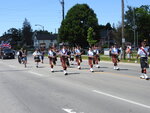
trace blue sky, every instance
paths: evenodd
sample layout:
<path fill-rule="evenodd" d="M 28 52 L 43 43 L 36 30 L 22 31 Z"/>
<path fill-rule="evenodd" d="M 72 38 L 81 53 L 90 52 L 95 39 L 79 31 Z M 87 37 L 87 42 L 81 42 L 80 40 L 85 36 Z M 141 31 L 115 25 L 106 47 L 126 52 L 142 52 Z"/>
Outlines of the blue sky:
<path fill-rule="evenodd" d="M 56 31 L 57 32 L 60 26 L 62 18 L 61 6 L 59 2 L 59 0 L 0 0 L 0 36 L 6 31 L 11 28 L 22 28 L 25 18 L 27 18 L 31 25 L 33 30 L 38 30 L 43 29 L 39 26 L 35 26 L 35 24 L 39 24 L 44 26 L 44 29 L 54 33 Z M 120 20 L 121 22 L 121 0 L 64 0 L 65 2 L 65 15 L 69 9 L 73 6 L 78 3 L 86 3 L 93 9 L 97 16 L 99 23 L 99 24 L 104 25 L 109 22 L 112 24 L 114 23 L 116 26 Z M 150 5 L 150 0 L 124 0 L 125 2 L 125 10 L 127 10 L 127 5 L 138 7 L 142 5 Z"/>

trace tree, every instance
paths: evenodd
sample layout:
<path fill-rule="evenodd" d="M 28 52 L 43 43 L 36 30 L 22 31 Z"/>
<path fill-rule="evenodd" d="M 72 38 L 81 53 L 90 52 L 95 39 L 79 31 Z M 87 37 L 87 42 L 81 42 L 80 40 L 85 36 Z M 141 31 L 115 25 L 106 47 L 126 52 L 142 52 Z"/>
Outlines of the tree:
<path fill-rule="evenodd" d="M 89 44 L 91 46 L 95 44 L 96 44 L 97 40 L 92 40 L 94 39 L 93 35 L 94 37 L 94 29 L 91 27 L 89 27 L 87 37 L 87 41 Z"/>
<path fill-rule="evenodd" d="M 9 32 L 7 33 L 12 35 L 12 40 L 17 44 L 18 41 L 21 41 L 21 30 L 20 29 L 12 28 L 11 28 L 7 31 Z"/>
<path fill-rule="evenodd" d="M 128 6 L 128 9 L 125 14 L 125 28 L 126 40 L 133 43 L 134 40 L 133 35 L 134 37 L 133 33 L 134 28 L 135 29 L 137 34 L 138 31 L 138 35 L 139 41 L 142 41 L 144 39 L 150 39 L 150 31 L 149 33 L 150 25 L 150 5 L 144 5 L 138 8 L 134 8 L 130 6 Z M 135 26 L 134 24 L 135 21 Z M 149 41 L 150 43 L 150 40 Z"/>
<path fill-rule="evenodd" d="M 21 29 L 11 28 L 8 30 L 6 31 L 8 32 L 6 32 L 1 36 L 5 38 L 4 39 L 3 41 L 7 42 L 5 43 L 11 43 L 9 44 L 13 47 L 11 48 L 17 48 L 18 44 L 18 41 L 21 41 L 21 36 L 22 38 L 21 33 Z"/>
<path fill-rule="evenodd" d="M 33 35 L 32 31 L 31 26 L 27 19 L 25 17 L 25 21 L 23 23 L 22 33 L 23 41 L 26 45 L 31 46 L 33 44 L 32 41 L 32 33 Z"/>
<path fill-rule="evenodd" d="M 58 39 L 62 42 L 68 42 L 70 44 L 75 45 L 75 44 L 79 45 L 83 47 L 88 46 L 87 37 L 87 31 L 89 27 L 92 27 L 94 29 L 95 33 L 96 34 L 95 39 L 98 39 L 98 20 L 95 13 L 94 12 L 87 4 L 77 4 L 71 8 L 68 12 L 64 20 L 62 21 L 61 26 L 59 30 L 59 35 L 60 39 Z"/>
<path fill-rule="evenodd" d="M 115 42 L 119 45 L 121 45 L 122 41 L 121 35 L 122 33 L 122 27 L 121 23 L 118 23 L 118 26 L 115 28 L 113 28 L 113 33 Z"/>
<path fill-rule="evenodd" d="M 111 30 L 112 28 L 110 23 L 107 23 L 105 27 L 106 30 Z"/>

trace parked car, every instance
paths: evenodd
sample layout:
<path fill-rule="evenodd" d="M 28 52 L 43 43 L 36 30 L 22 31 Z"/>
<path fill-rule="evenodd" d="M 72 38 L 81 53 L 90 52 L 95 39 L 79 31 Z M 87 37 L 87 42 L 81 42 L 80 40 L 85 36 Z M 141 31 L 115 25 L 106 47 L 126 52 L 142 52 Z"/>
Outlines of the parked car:
<path fill-rule="evenodd" d="M 15 51 L 9 48 L 3 48 L 5 49 L 1 49 L 0 52 L 0 58 L 2 59 L 9 58 L 14 59 L 15 57 Z"/>

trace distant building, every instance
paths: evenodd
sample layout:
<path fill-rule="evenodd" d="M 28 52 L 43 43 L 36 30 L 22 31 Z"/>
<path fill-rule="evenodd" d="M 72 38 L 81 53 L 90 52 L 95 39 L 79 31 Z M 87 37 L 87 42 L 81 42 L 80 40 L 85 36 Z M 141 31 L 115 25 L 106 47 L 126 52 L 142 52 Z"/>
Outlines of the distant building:
<path fill-rule="evenodd" d="M 103 29 L 105 30 L 101 30 L 100 35 L 101 39 L 100 37 L 100 45 L 102 45 L 102 46 L 106 44 L 108 45 L 109 42 L 109 46 L 115 43 L 114 42 L 112 35 L 111 36 L 112 30 L 107 30 Z"/>
<path fill-rule="evenodd" d="M 49 48 L 50 46 L 57 45 L 57 37 L 58 35 L 57 34 L 53 34 L 45 33 L 36 32 L 34 33 L 32 39 L 33 37 L 33 44 L 34 48 L 41 48 L 39 47 Z"/>

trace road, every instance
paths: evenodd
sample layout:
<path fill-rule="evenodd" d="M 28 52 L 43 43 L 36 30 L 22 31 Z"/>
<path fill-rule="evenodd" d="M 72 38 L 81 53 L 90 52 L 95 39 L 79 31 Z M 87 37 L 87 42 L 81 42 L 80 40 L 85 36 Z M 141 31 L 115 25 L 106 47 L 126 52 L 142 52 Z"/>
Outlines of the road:
<path fill-rule="evenodd" d="M 93 73 L 89 72 L 89 67 L 85 59 L 81 65 L 82 69 L 80 71 L 76 67 L 78 66 L 71 66 L 71 68 L 68 68 L 68 75 L 64 76 L 59 60 L 57 64 L 54 68 L 55 72 L 53 73 L 50 72 L 50 68 L 47 57 L 42 65 L 40 62 L 39 68 L 36 68 L 33 57 L 29 56 L 28 61 L 27 68 L 24 68 L 23 64 L 19 64 L 16 59 L 0 60 L 0 113 L 150 113 L 150 81 L 144 80 L 139 79 L 140 73 L 140 68 L 139 64 L 129 64 L 119 63 L 120 71 L 113 70 L 113 64 L 110 62 L 101 62 L 100 64 L 101 68 L 94 68 L 95 72 Z"/>

